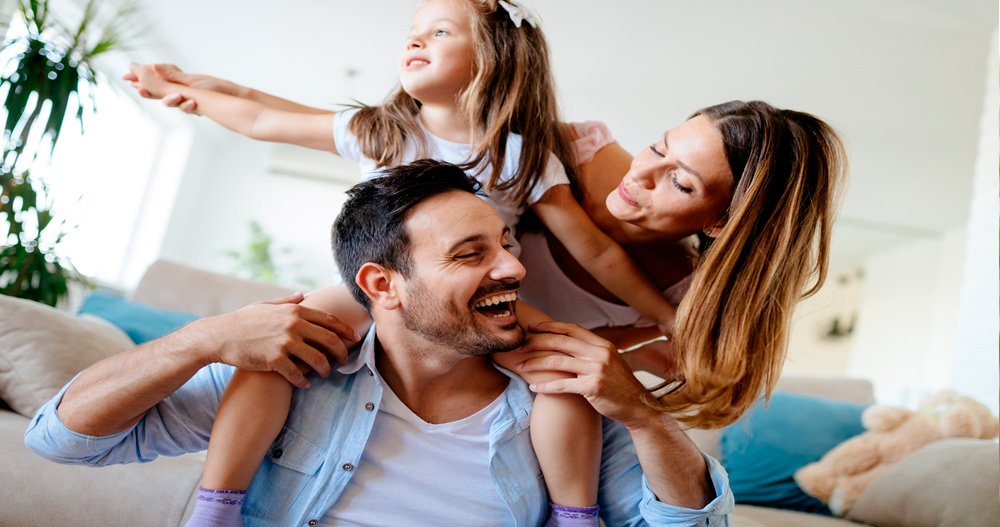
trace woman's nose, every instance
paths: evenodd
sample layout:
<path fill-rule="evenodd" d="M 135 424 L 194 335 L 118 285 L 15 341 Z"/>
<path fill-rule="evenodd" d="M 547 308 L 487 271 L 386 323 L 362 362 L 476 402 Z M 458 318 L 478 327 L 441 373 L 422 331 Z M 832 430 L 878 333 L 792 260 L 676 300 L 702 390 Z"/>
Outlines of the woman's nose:
<path fill-rule="evenodd" d="M 641 166 L 637 167 L 633 166 L 630 172 L 631 179 L 638 185 L 643 188 L 649 190 L 653 189 L 655 186 L 655 175 L 652 167 L 646 166 Z"/>

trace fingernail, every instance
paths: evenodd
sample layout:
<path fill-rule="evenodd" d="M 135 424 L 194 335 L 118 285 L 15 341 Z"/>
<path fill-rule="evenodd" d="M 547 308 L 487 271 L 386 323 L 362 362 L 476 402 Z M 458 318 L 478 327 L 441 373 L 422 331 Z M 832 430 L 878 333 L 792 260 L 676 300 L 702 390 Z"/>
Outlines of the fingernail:
<path fill-rule="evenodd" d="M 354 334 L 354 341 L 358 341 L 361 340 L 361 336 L 356 332 Z"/>
<path fill-rule="evenodd" d="M 306 382 L 304 386 L 305 389 L 311 388 L 311 386 L 312 386 L 310 382 Z"/>
<path fill-rule="evenodd" d="M 530 384 L 529 386 L 529 390 L 534 391 L 532 392 L 536 391 L 536 389 L 537 385 L 535 384 Z"/>
<path fill-rule="evenodd" d="M 515 368 L 519 371 L 523 368 L 524 363 L 523 362 L 519 362 L 521 363 L 516 364 Z"/>

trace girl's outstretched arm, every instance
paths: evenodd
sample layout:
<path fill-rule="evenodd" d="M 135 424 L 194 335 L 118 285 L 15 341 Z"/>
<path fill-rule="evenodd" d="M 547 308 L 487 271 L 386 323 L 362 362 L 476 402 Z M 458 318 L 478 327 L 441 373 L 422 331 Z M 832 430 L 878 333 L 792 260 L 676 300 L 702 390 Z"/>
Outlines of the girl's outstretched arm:
<path fill-rule="evenodd" d="M 130 71 L 138 84 L 152 98 L 161 98 L 168 95 L 177 94 L 196 105 L 197 111 L 223 126 L 248 137 L 263 141 L 287 143 L 337 153 L 333 135 L 333 121 L 335 112 L 313 112 L 289 111 L 285 105 L 269 106 L 256 100 L 228 94 L 210 89 L 204 89 L 168 81 L 155 72 L 153 66 L 130 64 Z M 279 98 L 268 99 L 273 103 Z"/>
<path fill-rule="evenodd" d="M 652 281 L 620 245 L 599 229 L 573 197 L 568 185 L 557 185 L 548 190 L 539 200 L 532 205 L 532 209 L 547 228 L 565 247 L 579 264 L 602 285 L 645 317 L 653 320 L 664 334 L 671 335 L 676 311 L 667 301 Z"/>
<path fill-rule="evenodd" d="M 180 84 L 195 88 L 213 91 L 257 102 L 274 109 L 300 113 L 330 113 L 329 110 L 307 106 L 250 88 L 239 85 L 230 81 L 207 75 L 186 73 L 174 64 L 150 64 L 142 67 L 148 67 L 161 78 L 172 83 Z M 171 94 L 160 97 L 156 97 L 143 86 L 134 72 L 130 71 L 121 78 L 131 82 L 141 96 L 146 98 L 163 99 L 166 106 L 179 107 L 187 113 L 198 114 L 196 101 L 185 99 L 178 94 Z"/>

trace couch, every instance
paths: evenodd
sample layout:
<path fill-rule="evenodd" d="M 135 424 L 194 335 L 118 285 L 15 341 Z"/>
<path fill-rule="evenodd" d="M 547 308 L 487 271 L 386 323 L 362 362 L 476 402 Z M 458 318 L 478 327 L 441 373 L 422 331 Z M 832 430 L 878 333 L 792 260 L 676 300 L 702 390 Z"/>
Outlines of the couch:
<path fill-rule="evenodd" d="M 159 459 L 144 465 L 128 465 L 100 468 L 58 465 L 35 456 L 23 446 L 23 434 L 35 410 L 77 372 L 100 359 L 134 346 L 121 328 L 89 316 L 76 316 L 25 301 L 0 296 L 0 485 L 0 526 L 61 525 L 78 527 L 101 526 L 181 526 L 190 513 L 204 462 L 203 453 Z M 995 442 L 972 440 L 940 441 L 910 456 L 871 485 L 845 519 L 759 506 L 738 505 L 732 519 L 734 527 L 933 527 L 1000 526 L 1000 464 Z M 219 275 L 160 260 L 148 269 L 130 299 L 158 309 L 209 316 L 237 309 L 252 302 L 283 296 L 291 291 L 271 285 Z M 861 403 L 873 402 L 872 387 L 866 380 L 799 378 L 782 378 L 779 388 L 786 391 Z M 689 433 L 701 450 L 719 456 L 720 431 L 697 431 Z M 959 465 L 963 470 L 950 473 L 945 470 Z"/>

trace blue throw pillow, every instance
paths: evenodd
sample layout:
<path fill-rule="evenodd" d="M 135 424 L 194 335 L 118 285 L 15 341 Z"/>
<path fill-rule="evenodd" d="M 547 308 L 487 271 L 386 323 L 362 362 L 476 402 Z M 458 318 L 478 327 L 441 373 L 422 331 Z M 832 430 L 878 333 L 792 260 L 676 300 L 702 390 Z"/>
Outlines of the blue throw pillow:
<path fill-rule="evenodd" d="M 199 319 L 198 315 L 178 311 L 174 311 L 158 308 L 102 292 L 94 292 L 85 300 L 78 313 L 94 315 L 108 321 L 124 331 L 137 345 L 160 337 L 194 320 Z"/>
<path fill-rule="evenodd" d="M 861 421 L 861 414 L 867 405 L 781 391 L 775 391 L 766 409 L 762 401 L 749 413 L 723 431 L 720 438 L 721 461 L 729 474 L 731 488 L 737 503 L 741 503 L 832 515 L 829 509 L 820 501 L 804 493 L 793 480 L 793 473 L 802 466 L 818 460 L 828 451 L 842 442 L 864 431 Z"/>

